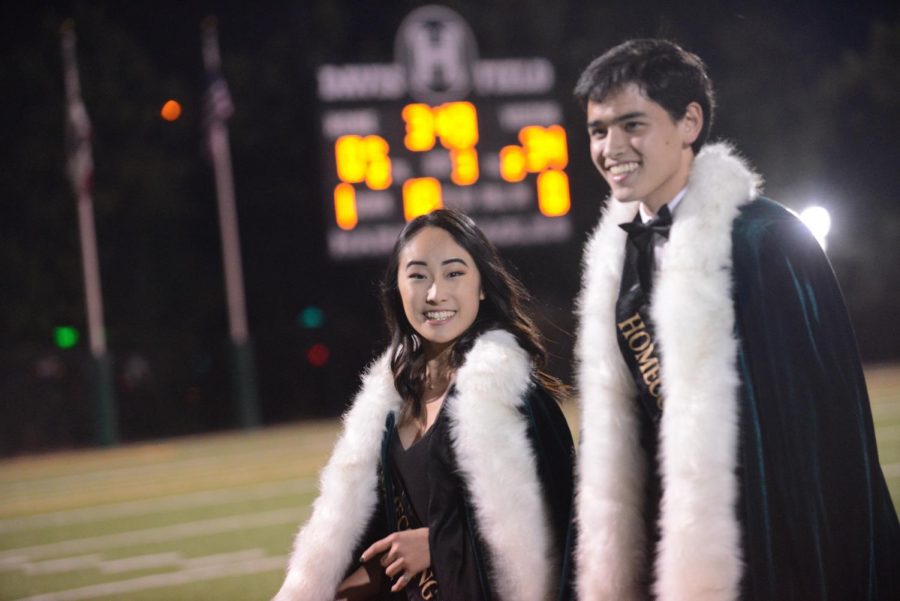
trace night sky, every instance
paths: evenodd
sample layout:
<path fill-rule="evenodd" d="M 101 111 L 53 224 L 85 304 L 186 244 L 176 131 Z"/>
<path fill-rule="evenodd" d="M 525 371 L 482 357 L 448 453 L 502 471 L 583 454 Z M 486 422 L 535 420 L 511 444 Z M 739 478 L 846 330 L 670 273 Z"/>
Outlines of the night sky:
<path fill-rule="evenodd" d="M 379 260 L 336 263 L 326 257 L 324 231 L 330 203 L 322 184 L 322 151 L 315 74 L 322 63 L 392 62 L 395 28 L 419 2 L 48 2 L 6 6 L 0 27 L 3 152 L 0 262 L 6 283 L 0 304 L 3 339 L 0 396 L 18 400 L 0 411 L 0 422 L 22 426 L 2 433 L 4 452 L 80 444 L 90 441 L 86 327 L 74 201 L 64 173 L 64 104 L 58 33 L 63 18 L 75 19 L 84 100 L 94 126 L 95 206 L 108 339 L 114 361 L 123 437 L 129 440 L 234 427 L 228 380 L 228 333 L 212 171 L 203 148 L 200 121 L 204 80 L 198 24 L 210 13 L 218 17 L 224 73 L 236 107 L 230 126 L 250 327 L 255 349 L 263 422 L 268 423 L 340 412 L 356 385 L 358 372 L 387 340 L 375 293 L 383 266 Z M 731 140 L 765 177 L 767 195 L 798 211 L 813 202 L 827 206 L 834 220 L 828 251 L 846 298 L 865 361 L 880 362 L 900 359 L 899 310 L 895 298 L 900 285 L 900 211 L 894 198 L 899 185 L 900 23 L 895 2 L 631 2 L 626 5 L 580 1 L 448 1 L 472 26 L 482 58 L 546 57 L 554 64 L 569 146 L 574 235 L 568 244 L 503 251 L 536 299 L 532 307 L 551 345 L 553 372 L 571 382 L 572 302 L 579 285 L 581 243 L 594 224 L 607 187 L 589 164 L 582 115 L 570 95 L 581 68 L 607 48 L 630 37 L 667 36 L 706 60 L 720 100 L 711 138 Z M 66 351 L 54 347 L 52 333 L 61 324 L 81 330 L 81 343 Z M 296 322 L 301 310 L 312 305 L 324 311 L 324 325 L 309 331 Z M 323 368 L 310 367 L 305 351 L 316 342 L 328 345 L 332 356 Z M 173 124 L 158 118 L 160 107 L 170 97 L 182 102 L 185 114 Z"/>

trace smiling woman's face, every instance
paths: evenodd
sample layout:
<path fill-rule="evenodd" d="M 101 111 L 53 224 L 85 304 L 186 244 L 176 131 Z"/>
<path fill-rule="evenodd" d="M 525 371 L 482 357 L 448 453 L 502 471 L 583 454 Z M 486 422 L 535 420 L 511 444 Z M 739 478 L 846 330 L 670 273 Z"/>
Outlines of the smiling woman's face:
<path fill-rule="evenodd" d="M 399 254 L 398 276 L 398 287 L 406 317 L 413 329 L 422 337 L 426 351 L 437 352 L 452 344 L 474 324 L 482 297 L 480 274 L 471 255 L 453 239 L 447 231 L 437 227 L 425 227 L 407 242 Z"/>

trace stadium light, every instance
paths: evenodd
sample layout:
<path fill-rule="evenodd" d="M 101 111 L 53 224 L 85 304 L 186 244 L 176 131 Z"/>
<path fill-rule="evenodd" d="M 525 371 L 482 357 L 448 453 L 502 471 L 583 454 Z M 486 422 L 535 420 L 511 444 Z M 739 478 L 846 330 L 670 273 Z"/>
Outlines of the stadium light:
<path fill-rule="evenodd" d="M 812 206 L 803 210 L 800 215 L 800 219 L 805 223 L 819 242 L 823 249 L 827 249 L 827 236 L 830 230 L 831 224 L 831 217 L 828 211 L 824 208 L 820 206 Z"/>

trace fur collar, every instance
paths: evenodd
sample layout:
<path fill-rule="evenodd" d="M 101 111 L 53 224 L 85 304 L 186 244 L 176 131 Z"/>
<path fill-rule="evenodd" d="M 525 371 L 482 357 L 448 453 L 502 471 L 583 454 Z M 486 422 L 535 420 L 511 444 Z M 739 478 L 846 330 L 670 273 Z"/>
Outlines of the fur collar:
<path fill-rule="evenodd" d="M 654 590 L 659 600 L 723 601 L 737 599 L 742 570 L 740 531 L 735 505 L 737 498 L 738 393 L 737 350 L 731 292 L 731 230 L 741 206 L 757 196 L 758 178 L 726 144 L 707 145 L 695 160 L 684 201 L 679 205 L 655 288 L 652 310 L 660 352 L 665 409 L 660 428 L 660 458 L 664 489 L 660 521 L 662 536 L 654 561 Z M 638 203 L 621 204 L 611 198 L 585 250 L 583 285 L 578 304 L 580 327 L 576 350 L 582 419 L 578 496 L 576 503 L 579 537 L 576 550 L 577 584 L 580 600 L 629 600 L 641 598 L 635 582 L 649 558 L 644 557 L 642 505 L 645 467 L 639 444 L 634 385 L 616 342 L 615 313 L 627 234 L 617 225 L 634 218 Z"/>
<path fill-rule="evenodd" d="M 527 424 L 519 411 L 531 381 L 532 365 L 529 357 L 508 331 L 488 331 L 476 341 L 456 375 L 456 394 L 445 406 L 449 412 L 452 444 L 469 491 L 478 527 L 485 541 L 493 569 L 492 580 L 502 599 L 548 600 L 554 580 L 551 541 L 542 492 L 537 476 L 537 462 L 527 436 Z M 363 536 L 366 525 L 378 505 L 377 467 L 387 413 L 400 409 L 400 399 L 394 387 L 386 352 L 366 371 L 361 389 L 344 418 L 344 427 L 332 455 L 321 475 L 320 492 L 311 516 L 296 537 L 286 579 L 275 600 L 331 600 L 347 568 L 356 560 L 351 556 Z"/>

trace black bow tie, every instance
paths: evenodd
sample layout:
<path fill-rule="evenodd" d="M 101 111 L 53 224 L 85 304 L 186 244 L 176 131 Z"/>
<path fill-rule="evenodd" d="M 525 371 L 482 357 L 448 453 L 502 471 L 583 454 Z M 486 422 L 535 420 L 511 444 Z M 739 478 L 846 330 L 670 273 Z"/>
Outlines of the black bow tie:
<path fill-rule="evenodd" d="M 668 239 L 669 233 L 672 223 L 672 217 L 667 205 L 664 205 L 659 211 L 656 217 L 646 223 L 642 222 L 639 215 L 635 221 L 619 224 L 619 226 L 628 233 L 629 240 L 641 251 L 646 250 L 652 243 L 654 233 L 662 236 Z"/>
<path fill-rule="evenodd" d="M 652 290 L 654 255 L 654 233 L 667 238 L 672 224 L 672 218 L 668 206 L 663 206 L 659 211 L 656 217 L 646 223 L 642 222 L 639 214 L 632 222 L 618 224 L 622 229 L 628 233 L 628 239 L 638 252 L 636 264 L 632 263 L 632 268 L 637 270 L 641 287 L 648 298 Z"/>

